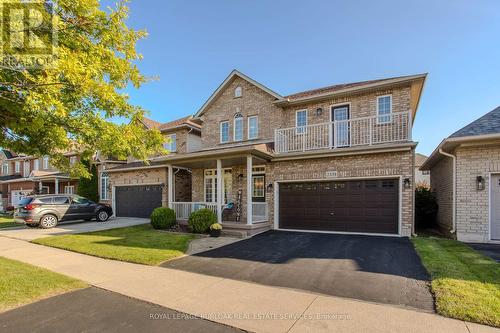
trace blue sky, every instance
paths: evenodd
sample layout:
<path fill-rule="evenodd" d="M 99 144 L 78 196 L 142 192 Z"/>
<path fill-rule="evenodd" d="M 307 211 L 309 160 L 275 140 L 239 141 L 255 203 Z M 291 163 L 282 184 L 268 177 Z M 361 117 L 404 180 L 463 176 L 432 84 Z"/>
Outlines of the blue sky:
<path fill-rule="evenodd" d="M 149 34 L 148 38 L 139 42 L 138 49 L 145 59 L 138 64 L 144 74 L 159 77 L 158 81 L 149 82 L 139 90 L 128 90 L 132 103 L 139 105 L 151 112 L 150 117 L 159 121 L 168 121 L 196 112 L 232 69 L 236 68 L 279 93 L 286 94 L 332 84 L 428 72 L 428 78 L 414 127 L 414 139 L 419 142 L 417 151 L 429 154 L 442 139 L 474 119 L 500 105 L 500 0 L 370 1 L 299 1 L 213 0 L 209 1 L 153 0 L 132 0 L 129 24 L 135 28 L 145 28 Z"/>

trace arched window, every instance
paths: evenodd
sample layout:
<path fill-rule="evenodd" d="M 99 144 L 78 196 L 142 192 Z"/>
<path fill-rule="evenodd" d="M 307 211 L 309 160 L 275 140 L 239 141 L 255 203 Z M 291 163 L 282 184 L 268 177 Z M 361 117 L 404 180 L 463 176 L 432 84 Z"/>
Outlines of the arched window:
<path fill-rule="evenodd" d="M 236 113 L 234 117 L 234 141 L 242 141 L 243 139 L 243 131 L 244 121 L 243 117 L 240 113 Z"/>
<path fill-rule="evenodd" d="M 235 98 L 237 97 L 241 97 L 242 95 L 242 88 L 239 86 L 235 88 L 234 92 L 234 96 Z"/>

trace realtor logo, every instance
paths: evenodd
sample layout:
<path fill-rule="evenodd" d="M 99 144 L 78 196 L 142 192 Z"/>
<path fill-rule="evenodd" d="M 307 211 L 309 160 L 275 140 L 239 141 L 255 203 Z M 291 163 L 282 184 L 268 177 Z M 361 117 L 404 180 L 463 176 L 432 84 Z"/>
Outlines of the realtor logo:
<path fill-rule="evenodd" d="M 0 49 L 1 65 L 5 67 L 17 68 L 38 67 L 45 67 L 54 65 L 57 40 L 56 30 L 54 28 L 54 17 L 53 6 L 51 2 L 42 0 L 17 1 L 9 0 L 2 0 L 0 3 L 0 22 L 2 33 L 0 37 Z"/>

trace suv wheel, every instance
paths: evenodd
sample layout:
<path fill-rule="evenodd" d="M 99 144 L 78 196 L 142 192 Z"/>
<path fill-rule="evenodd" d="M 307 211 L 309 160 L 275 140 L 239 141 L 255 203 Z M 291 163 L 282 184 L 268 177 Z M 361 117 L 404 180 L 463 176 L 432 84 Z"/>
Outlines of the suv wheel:
<path fill-rule="evenodd" d="M 46 214 L 48 215 L 44 215 L 40 220 L 40 226 L 45 229 L 52 228 L 56 226 L 58 222 L 57 217 L 51 214 Z"/>
<path fill-rule="evenodd" d="M 39 224 L 35 223 L 26 223 L 26 227 L 27 226 L 30 228 L 36 228 L 40 225 Z"/>
<path fill-rule="evenodd" d="M 97 212 L 96 219 L 99 222 L 104 222 L 108 220 L 109 216 L 109 215 L 105 210 L 101 210 Z"/>

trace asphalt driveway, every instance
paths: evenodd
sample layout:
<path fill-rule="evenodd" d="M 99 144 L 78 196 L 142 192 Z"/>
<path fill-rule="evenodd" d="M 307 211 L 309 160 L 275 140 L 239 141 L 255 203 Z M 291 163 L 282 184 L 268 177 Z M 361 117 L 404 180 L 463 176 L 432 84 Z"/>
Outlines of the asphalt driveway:
<path fill-rule="evenodd" d="M 79 221 L 74 221 L 62 222 L 54 228 L 49 229 L 31 228 L 21 225 L 19 227 L 0 229 L 0 236 L 8 237 L 23 240 L 30 241 L 38 238 L 58 235 L 67 234 L 72 234 L 105 230 L 116 228 L 127 227 L 136 225 L 149 223 L 150 219 L 138 218 L 116 217 L 118 218 L 111 218 L 105 222 L 97 222 L 93 220 L 89 222 Z"/>
<path fill-rule="evenodd" d="M 243 332 L 238 329 L 191 316 L 156 305 L 134 299 L 115 293 L 91 287 L 38 301 L 0 314 L 0 331 L 5 333 L 10 332 L 45 332 L 49 333 L 56 332 L 115 332 L 119 333 L 134 332 Z"/>
<path fill-rule="evenodd" d="M 251 238 L 208 251 L 166 262 L 161 266 L 188 271 L 233 279 L 255 282 L 260 284 L 305 290 L 324 294 L 398 305 L 432 311 L 434 310 L 433 299 L 429 289 L 429 277 L 411 243 L 408 238 L 310 233 L 270 231 Z"/>

